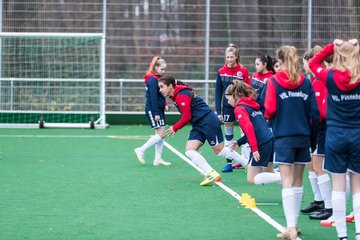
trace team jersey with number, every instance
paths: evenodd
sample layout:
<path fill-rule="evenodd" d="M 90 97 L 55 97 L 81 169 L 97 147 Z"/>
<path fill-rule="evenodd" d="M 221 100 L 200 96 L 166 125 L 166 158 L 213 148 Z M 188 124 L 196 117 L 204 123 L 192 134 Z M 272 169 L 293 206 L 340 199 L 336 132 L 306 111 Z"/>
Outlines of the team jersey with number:
<path fill-rule="evenodd" d="M 224 94 L 224 92 L 229 85 L 234 81 L 232 80 L 240 80 L 245 82 L 251 86 L 251 82 L 249 74 L 247 68 L 238 64 L 234 67 L 230 68 L 225 64 L 223 67 L 218 70 L 216 81 L 215 92 L 215 105 L 216 111 L 218 116 L 222 114 L 222 107 L 227 107 L 231 108 L 231 107 L 227 102 L 227 100 Z"/>

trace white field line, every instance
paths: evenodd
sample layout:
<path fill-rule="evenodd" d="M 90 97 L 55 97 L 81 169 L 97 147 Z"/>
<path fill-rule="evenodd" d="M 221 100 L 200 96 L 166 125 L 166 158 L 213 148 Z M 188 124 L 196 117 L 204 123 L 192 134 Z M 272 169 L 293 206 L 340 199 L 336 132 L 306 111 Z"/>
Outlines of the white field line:
<path fill-rule="evenodd" d="M 250 208 L 250 209 L 276 229 L 281 232 L 283 232 L 286 230 L 285 227 L 280 224 L 273 219 L 268 215 L 259 209 L 257 208 Z M 166 142 L 164 140 L 164 146 L 165 146 L 171 151 L 177 155 L 186 162 L 193 167 L 199 172 L 203 175 L 205 176 L 205 173 L 196 165 L 188 158 L 176 149 Z M 216 186 L 217 185 L 234 197 L 239 203 L 241 200 L 241 195 L 240 195 L 230 188 L 221 182 L 215 182 Z M 297 240 L 302 240 L 299 238 L 297 238 Z"/>
<path fill-rule="evenodd" d="M 0 135 L 0 138 L 111 138 L 118 139 L 135 140 L 139 140 L 148 139 L 148 137 L 146 136 L 140 136 L 132 135 L 134 136 L 130 136 L 106 135 Z"/>

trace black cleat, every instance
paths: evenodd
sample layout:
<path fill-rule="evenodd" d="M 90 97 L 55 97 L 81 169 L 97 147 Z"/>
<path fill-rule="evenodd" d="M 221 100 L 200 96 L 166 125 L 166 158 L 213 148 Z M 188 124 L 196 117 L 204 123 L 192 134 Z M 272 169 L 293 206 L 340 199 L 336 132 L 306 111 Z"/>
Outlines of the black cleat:
<path fill-rule="evenodd" d="M 325 220 L 331 217 L 333 212 L 332 209 L 323 209 L 321 212 L 310 215 L 309 218 L 315 220 Z"/>
<path fill-rule="evenodd" d="M 306 207 L 302 209 L 301 210 L 302 213 L 309 213 L 321 211 L 324 209 L 324 202 L 322 201 L 314 201 L 310 203 L 309 206 Z"/>

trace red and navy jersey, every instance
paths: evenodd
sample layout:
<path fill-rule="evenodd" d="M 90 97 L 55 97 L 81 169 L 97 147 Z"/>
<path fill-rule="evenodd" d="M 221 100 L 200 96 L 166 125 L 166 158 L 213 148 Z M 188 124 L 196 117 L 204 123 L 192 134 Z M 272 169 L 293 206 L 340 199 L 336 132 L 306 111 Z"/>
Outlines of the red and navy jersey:
<path fill-rule="evenodd" d="M 239 64 L 238 64 L 234 67 L 230 68 L 225 64 L 223 67 L 218 70 L 215 89 L 215 106 L 217 114 L 217 115 L 221 115 L 222 113 L 222 107 L 225 107 L 232 108 L 227 102 L 224 92 L 229 85 L 234 81 L 232 80 L 240 80 L 245 82 L 251 86 L 251 82 L 249 74 L 247 68 L 244 67 Z"/>
<path fill-rule="evenodd" d="M 326 101 L 328 93 L 327 90 L 326 86 L 316 77 L 313 77 L 311 81 L 312 81 L 312 85 L 315 93 L 316 100 L 317 102 L 320 115 L 320 122 L 321 122 L 326 119 L 326 105 L 327 107 Z"/>
<path fill-rule="evenodd" d="M 270 120 L 270 124 L 272 128 L 275 139 L 283 137 L 294 137 L 294 139 L 300 139 L 299 136 L 308 141 L 311 132 L 311 128 L 310 124 L 311 122 L 317 126 L 319 125 L 319 113 L 314 92 L 310 80 L 301 75 L 301 79 L 298 84 L 290 82 L 288 75 L 285 71 L 280 71 L 267 82 L 264 107 L 265 105 L 265 118 Z"/>
<path fill-rule="evenodd" d="M 266 72 L 268 73 L 262 74 L 258 72 L 254 73 L 251 79 L 252 87 L 256 90 L 257 94 L 256 102 L 260 103 L 260 97 L 266 83 L 273 75 L 274 74 L 270 71 Z"/>
<path fill-rule="evenodd" d="M 191 89 L 187 86 L 181 85 L 176 85 L 174 91 L 174 95 L 169 99 L 173 100 L 176 107 L 181 114 L 181 119 L 176 123 L 172 127 L 175 132 L 185 126 L 189 122 L 192 124 L 197 123 L 205 116 L 212 112 L 211 108 L 203 101 L 203 99 L 197 96 L 192 97 L 192 93 Z"/>
<path fill-rule="evenodd" d="M 145 110 L 146 112 L 151 111 L 153 115 L 159 115 L 164 112 L 166 103 L 165 101 L 165 97 L 160 93 L 160 89 L 158 85 L 158 81 L 159 75 L 150 74 L 144 76 L 144 82 L 146 86 L 145 99 L 146 97 Z"/>
<path fill-rule="evenodd" d="M 312 71 L 325 86 L 328 90 L 327 105 L 327 125 L 331 126 L 346 127 L 360 127 L 360 82 L 354 83 L 350 83 L 351 77 L 351 72 L 347 71 L 334 70 L 325 68 L 321 64 L 325 59 L 333 54 L 334 44 L 328 44 L 317 54 L 309 61 L 309 66 Z"/>
<path fill-rule="evenodd" d="M 260 104 L 256 103 L 254 98 L 243 97 L 237 104 L 234 110 L 235 117 L 236 117 L 239 124 L 246 137 L 248 143 L 251 148 L 252 152 L 258 151 L 258 146 L 267 142 L 273 138 L 273 135 L 271 131 L 268 127 L 265 119 L 260 109 Z"/>

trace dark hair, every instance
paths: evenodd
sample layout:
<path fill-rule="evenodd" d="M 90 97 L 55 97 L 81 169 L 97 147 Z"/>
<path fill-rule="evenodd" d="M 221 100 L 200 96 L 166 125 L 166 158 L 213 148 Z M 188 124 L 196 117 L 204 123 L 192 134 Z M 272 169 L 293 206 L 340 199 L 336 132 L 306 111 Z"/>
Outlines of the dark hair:
<path fill-rule="evenodd" d="M 176 80 L 173 76 L 169 75 L 164 75 L 158 79 L 158 82 L 162 82 L 163 83 L 167 86 L 172 85 L 174 89 L 176 86 L 177 85 L 181 85 L 186 86 L 192 91 L 192 95 L 191 97 L 192 99 L 195 95 L 193 88 L 189 86 L 189 85 L 182 81 L 178 80 Z"/>
<path fill-rule="evenodd" d="M 273 61 L 271 57 L 267 55 L 262 55 L 262 56 L 255 58 L 258 59 L 264 64 L 266 64 L 266 68 L 267 70 L 273 72 L 271 73 L 275 73 L 275 71 L 273 67 L 274 66 Z"/>

